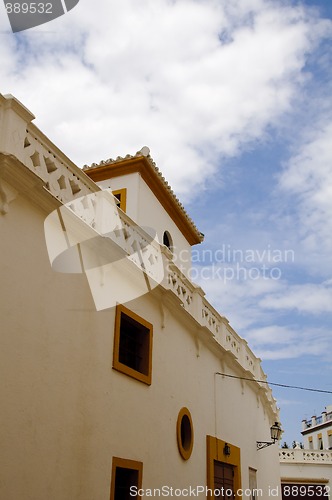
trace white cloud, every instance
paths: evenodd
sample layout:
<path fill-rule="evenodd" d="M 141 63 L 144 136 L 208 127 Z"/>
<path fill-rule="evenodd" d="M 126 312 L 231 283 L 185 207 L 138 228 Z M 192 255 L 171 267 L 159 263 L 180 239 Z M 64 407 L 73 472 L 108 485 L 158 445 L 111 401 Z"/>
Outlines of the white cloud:
<path fill-rule="evenodd" d="M 314 10 L 276 0 L 124 0 L 116 4 L 100 0 L 96 6 L 82 1 L 68 14 L 46 25 L 15 36 L 9 33 L 9 22 L 4 15 L 0 20 L 1 36 L 1 93 L 14 93 L 36 116 L 36 123 L 72 160 L 81 165 L 138 151 L 143 145 L 148 145 L 157 164 L 183 201 L 195 199 L 207 181 L 214 182 L 214 176 L 225 157 L 239 155 L 250 144 L 264 139 L 271 126 L 284 130 L 284 122 L 291 119 L 294 105 L 305 105 L 302 90 L 308 87 L 311 76 L 307 67 L 310 57 L 318 57 L 317 46 L 331 34 L 331 23 L 320 19 Z M 332 247 L 328 224 L 331 219 L 331 154 L 332 128 L 328 119 L 329 111 L 323 120 L 318 116 L 316 127 L 307 131 L 307 137 L 287 165 L 280 181 L 282 193 L 298 202 L 296 227 L 288 227 L 281 245 L 278 235 L 256 231 L 249 237 L 245 230 L 236 236 L 248 249 L 270 245 L 276 248 L 290 248 L 289 241 L 318 255 L 323 245 L 326 254 Z M 281 280 L 263 279 L 229 280 L 226 284 L 217 278 L 201 282 L 209 297 L 223 314 L 229 317 L 241 335 L 255 325 L 275 322 L 279 311 L 294 311 L 317 314 L 327 311 L 331 303 L 331 290 L 327 284 L 290 286 L 284 275 Z M 295 349 L 299 334 L 295 329 L 284 348 L 272 340 L 263 354 L 278 357 L 297 356 L 301 349 Z M 279 338 L 285 338 L 282 328 L 278 327 Z M 321 63 L 328 67 L 323 55 L 319 54 Z M 303 353 L 309 349 L 309 344 L 303 344 Z M 324 340 L 317 348 L 320 353 Z"/>
<path fill-rule="evenodd" d="M 289 328 L 275 325 L 264 327 L 251 330 L 248 330 L 247 333 L 248 338 L 253 342 L 261 344 L 279 344 L 284 345 L 291 344 L 298 337 L 298 333 L 293 331 Z"/>
<path fill-rule="evenodd" d="M 319 19 L 309 10 L 266 0 L 251 0 L 231 2 L 182 0 L 172 2 L 165 0 L 142 1 L 126 0 L 117 5 L 102 0 L 91 12 L 91 5 L 83 1 L 68 14 L 43 27 L 28 31 L 21 36 L 20 42 L 14 49 L 12 35 L 3 38 L 8 43 L 0 49 L 6 56 L 7 63 L 1 70 L 2 91 L 13 93 L 37 115 L 36 123 L 75 161 L 81 165 L 135 152 L 147 143 L 159 166 L 182 199 L 194 198 L 196 186 L 203 187 L 204 183 L 217 170 L 220 157 L 238 154 L 247 143 L 261 138 L 268 126 L 277 124 L 285 112 L 290 110 L 294 99 L 304 81 L 303 71 L 307 56 L 327 33 L 327 24 Z"/>
<path fill-rule="evenodd" d="M 265 360 L 288 359 L 294 359 L 306 355 L 324 357 L 329 349 L 331 338 L 331 332 L 325 329 L 313 328 L 308 329 L 304 327 L 300 328 L 273 326 L 258 328 L 247 330 L 246 337 L 254 348 L 255 354 Z"/>
<path fill-rule="evenodd" d="M 317 340 L 314 340 L 310 343 L 302 343 L 299 349 L 297 341 L 292 346 L 288 345 L 283 347 L 279 349 L 274 349 L 258 347 L 256 348 L 255 352 L 257 356 L 266 361 L 269 360 L 278 360 L 283 359 L 283 360 L 300 358 L 305 355 L 316 356 L 323 356 L 327 349 L 329 345 L 328 339 L 322 343 L 318 343 Z"/>
<path fill-rule="evenodd" d="M 247 339 L 255 354 L 265 360 L 293 359 L 308 355 L 324 357 L 329 350 L 332 332 L 325 324 L 327 320 L 327 315 L 331 315 L 332 289 L 330 279 L 320 284 L 309 283 L 292 285 L 285 280 L 261 279 L 235 279 L 225 281 L 215 274 L 213 279 L 203 280 L 199 283 L 207 293 L 207 297 L 219 311 L 229 319 L 231 324 L 241 336 Z M 287 327 L 279 324 L 282 315 L 290 313 Z M 211 276 L 214 269 L 211 267 Z M 296 315 L 302 315 L 302 319 Z"/>
<path fill-rule="evenodd" d="M 303 144 L 299 152 L 290 159 L 280 179 L 280 187 L 287 193 L 296 197 L 298 225 L 297 231 L 302 244 L 310 253 L 318 252 L 321 256 L 327 252 L 329 257 L 332 250 L 331 222 L 332 218 L 332 152 L 331 148 L 332 138 L 332 121 L 325 119 L 320 120 L 314 129 L 310 131 L 311 135 Z"/>
<path fill-rule="evenodd" d="M 260 299 L 266 295 L 272 297 L 286 286 L 282 280 L 266 279 L 261 277 L 257 280 L 255 272 L 255 279 L 243 279 L 243 271 L 240 271 L 241 279 L 237 279 L 237 275 L 235 271 L 233 279 L 228 279 L 232 276 L 227 272 L 219 276 L 211 266 L 210 279 L 205 279 L 197 280 L 207 294 L 207 298 L 221 314 L 225 316 L 230 320 L 231 324 L 238 332 L 241 336 L 245 336 L 246 330 L 255 324 L 258 324 L 265 321 L 267 317 L 266 310 L 258 304 Z M 269 321 L 272 321 L 272 316 L 269 312 Z M 207 272 L 205 276 L 210 276 Z"/>
<path fill-rule="evenodd" d="M 267 295 L 261 299 L 259 305 L 265 309 L 284 310 L 292 310 L 309 314 L 315 314 L 330 313 L 332 301 L 332 286 L 329 286 L 326 282 L 321 284 L 304 284 L 289 286 L 288 289 L 282 291 L 282 293 L 278 293 Z"/>

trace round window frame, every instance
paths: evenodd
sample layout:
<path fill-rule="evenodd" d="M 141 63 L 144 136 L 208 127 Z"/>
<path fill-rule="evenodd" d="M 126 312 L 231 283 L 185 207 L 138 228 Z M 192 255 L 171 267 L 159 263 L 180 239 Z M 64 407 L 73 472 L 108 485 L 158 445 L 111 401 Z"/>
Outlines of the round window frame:
<path fill-rule="evenodd" d="M 194 431 L 192 419 L 190 411 L 184 406 L 179 412 L 177 420 L 177 440 L 179 452 L 181 456 L 184 460 L 188 460 L 192 453 L 194 442 Z M 183 420 L 184 418 L 188 419 L 190 436 L 188 438 L 189 444 L 184 443 L 182 437 L 182 432 L 181 432 Z"/>

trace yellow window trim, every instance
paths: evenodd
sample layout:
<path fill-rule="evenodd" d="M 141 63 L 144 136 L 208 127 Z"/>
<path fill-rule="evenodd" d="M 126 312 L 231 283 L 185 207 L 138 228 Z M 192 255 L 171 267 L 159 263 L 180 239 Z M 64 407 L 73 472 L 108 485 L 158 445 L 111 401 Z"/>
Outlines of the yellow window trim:
<path fill-rule="evenodd" d="M 241 472 L 240 449 L 230 443 L 208 435 L 207 438 L 207 483 L 208 493 L 207 498 L 210 500 L 214 500 L 213 489 L 214 491 L 214 460 L 216 460 L 234 466 L 234 491 L 235 493 L 241 489 Z M 230 455 L 225 455 L 223 451 L 225 446 L 226 443 L 230 448 Z M 242 500 L 242 496 L 235 495 L 235 500 Z M 213 491 L 211 496 L 209 490 Z"/>
<path fill-rule="evenodd" d="M 113 457 L 112 462 L 111 488 L 110 496 L 110 500 L 114 500 L 115 490 L 115 486 L 116 468 L 125 468 L 138 471 L 138 489 L 142 488 L 143 464 L 142 462 L 116 457 Z M 140 499 L 142 497 L 137 494 L 136 498 Z"/>
<path fill-rule="evenodd" d="M 116 312 L 114 338 L 113 361 L 113 369 L 114 369 L 146 384 L 151 386 L 152 376 L 152 352 L 153 330 L 153 325 L 129 309 L 122 305 L 117 305 Z M 122 313 L 123 313 L 148 329 L 149 333 L 149 342 L 148 365 L 148 373 L 146 374 L 140 372 L 124 364 L 119 361 L 120 336 L 121 318 Z"/>
<path fill-rule="evenodd" d="M 118 195 L 120 199 L 119 202 L 119 208 L 124 212 L 126 212 L 126 205 L 127 193 L 127 189 L 125 188 L 121 188 L 123 189 L 120 189 L 112 191 L 112 194 L 116 197 L 118 197 Z"/>
<path fill-rule="evenodd" d="M 203 242 L 203 236 L 198 230 L 188 216 L 183 208 L 165 182 L 153 166 L 149 159 L 142 156 L 125 159 L 119 162 L 108 164 L 85 170 L 85 172 L 90 178 L 96 182 L 106 180 L 133 173 L 139 173 L 155 195 L 189 243 L 191 246 Z"/>
<path fill-rule="evenodd" d="M 330 436 L 332 435 L 332 430 L 330 430 L 327 432 L 329 437 Z"/>
<path fill-rule="evenodd" d="M 185 406 L 180 411 L 178 415 L 177 424 L 177 440 L 179 451 L 181 456 L 184 460 L 188 460 L 192 453 L 194 438 L 193 424 L 190 412 Z M 187 436 L 188 442 L 183 444 L 182 422 L 184 418 L 188 419 L 187 424 L 189 420 L 189 429 L 186 430 L 189 431 L 189 435 Z"/>
<path fill-rule="evenodd" d="M 322 439 L 322 433 L 319 433 L 317 436 L 318 439 Z"/>

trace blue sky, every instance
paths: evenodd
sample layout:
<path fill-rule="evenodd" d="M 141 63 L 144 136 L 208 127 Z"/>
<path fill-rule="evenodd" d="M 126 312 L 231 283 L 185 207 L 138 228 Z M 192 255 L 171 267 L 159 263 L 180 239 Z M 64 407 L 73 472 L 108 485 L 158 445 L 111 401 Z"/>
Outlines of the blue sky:
<path fill-rule="evenodd" d="M 263 360 L 263 367 L 273 382 L 332 390 L 331 362 L 332 244 L 332 129 L 331 74 L 332 3 L 328 1 L 256 0 L 124 0 L 120 3 L 99 0 L 98 7 L 82 0 L 71 12 L 45 25 L 13 36 L 4 9 L 0 17 L 1 55 L 1 93 L 13 93 L 37 116 L 35 123 L 79 166 L 120 155 L 133 154 L 147 144 L 155 161 L 205 236 L 204 244 L 195 250 L 197 276 L 209 299 Z M 287 441 L 300 440 L 301 419 L 320 413 L 332 400 L 331 395 L 274 388 Z M 230 250 L 230 256 L 222 262 L 221 251 Z"/>

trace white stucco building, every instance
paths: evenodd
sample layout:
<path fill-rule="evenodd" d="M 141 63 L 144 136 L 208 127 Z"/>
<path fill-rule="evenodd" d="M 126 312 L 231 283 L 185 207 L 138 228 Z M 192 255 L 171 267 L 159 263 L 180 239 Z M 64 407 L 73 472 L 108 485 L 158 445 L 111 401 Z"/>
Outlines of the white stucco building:
<path fill-rule="evenodd" d="M 283 491 L 292 494 L 292 498 L 299 498 L 316 500 L 320 498 L 331 498 L 332 474 L 332 406 L 327 406 L 324 412 L 318 417 L 314 416 L 309 420 L 302 420 L 302 433 L 304 440 L 304 449 L 297 448 L 293 449 L 284 449 L 280 450 L 281 479 Z"/>
<path fill-rule="evenodd" d="M 0 95 L 0 308 L 1 312 L 0 391 L 2 405 L 0 433 L 0 498 L 6 500 L 117 500 L 152 496 L 176 496 L 223 497 L 217 493 L 228 491 L 226 498 L 281 498 L 278 449 L 276 445 L 257 450 L 257 441 L 270 441 L 270 427 L 280 418 L 269 385 L 255 380 L 267 380 L 260 363 L 247 344 L 205 298 L 203 290 L 188 279 L 190 248 L 202 240 L 202 236 L 154 164 L 146 147 L 133 156 L 102 162 L 83 171 L 74 164 L 32 123 L 34 116 L 14 97 Z"/>
<path fill-rule="evenodd" d="M 315 415 L 309 420 L 302 420 L 302 430 L 301 432 L 303 436 L 304 446 L 305 448 L 317 450 L 332 450 L 332 405 L 328 405 L 319 417 Z"/>

